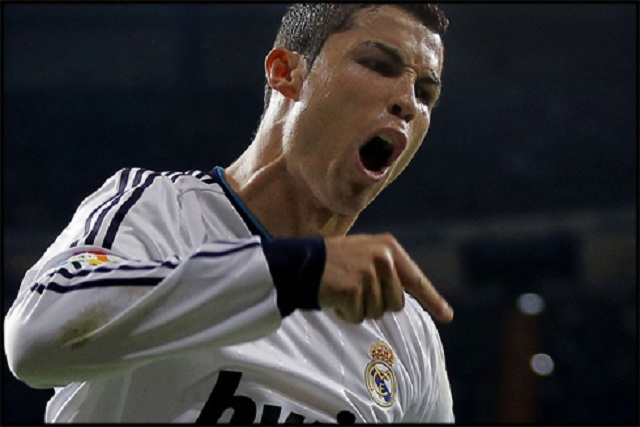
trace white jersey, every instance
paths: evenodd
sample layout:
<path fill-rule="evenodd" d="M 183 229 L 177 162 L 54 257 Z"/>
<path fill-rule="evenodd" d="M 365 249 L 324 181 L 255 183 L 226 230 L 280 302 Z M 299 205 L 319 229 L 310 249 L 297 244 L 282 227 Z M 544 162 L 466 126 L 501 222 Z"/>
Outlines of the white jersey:
<path fill-rule="evenodd" d="M 155 172 L 142 169 L 122 169 L 82 202 L 68 226 L 26 274 L 17 297 L 4 322 L 5 350 L 13 374 L 34 388 L 56 388 L 45 414 L 45 422 L 114 423 L 214 423 L 218 422 L 261 423 L 333 423 L 453 422 L 452 400 L 441 341 L 433 321 L 408 294 L 404 310 L 354 326 L 317 307 L 317 289 L 324 266 L 324 244 L 322 239 L 272 239 L 253 217 L 224 180 L 221 168 L 209 174 L 198 171 L 186 173 Z"/>

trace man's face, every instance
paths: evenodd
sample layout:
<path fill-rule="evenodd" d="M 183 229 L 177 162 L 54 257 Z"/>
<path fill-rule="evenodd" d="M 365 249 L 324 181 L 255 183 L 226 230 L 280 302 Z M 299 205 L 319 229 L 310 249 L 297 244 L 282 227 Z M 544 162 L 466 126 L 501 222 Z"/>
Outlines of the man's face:
<path fill-rule="evenodd" d="M 429 128 L 432 110 L 440 94 L 440 81 L 443 63 L 443 46 L 439 35 L 428 29 L 409 13 L 397 7 L 382 5 L 357 11 L 352 29 L 331 35 L 326 41 L 304 81 L 300 94 L 291 112 L 293 118 L 285 128 L 285 154 L 289 160 L 287 164 L 294 177 L 294 184 L 300 186 L 318 206 L 335 214 L 356 215 L 369 204 L 381 190 L 401 173 L 419 148 Z"/>

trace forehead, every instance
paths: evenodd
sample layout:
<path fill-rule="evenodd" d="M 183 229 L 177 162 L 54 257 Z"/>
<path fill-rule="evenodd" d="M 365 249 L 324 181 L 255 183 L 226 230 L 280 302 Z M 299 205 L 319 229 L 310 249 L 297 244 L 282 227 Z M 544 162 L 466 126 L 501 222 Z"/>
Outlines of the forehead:
<path fill-rule="evenodd" d="M 352 45 L 356 46 L 364 41 L 371 40 L 385 44 L 397 50 L 403 57 L 405 63 L 419 70 L 425 68 L 441 72 L 444 50 L 440 35 L 429 29 L 417 18 L 409 12 L 401 8 L 387 5 L 375 5 L 357 11 L 354 15 L 353 24 L 350 29 L 340 34 L 344 36 L 341 41 L 347 44 L 342 46 L 346 50 Z"/>

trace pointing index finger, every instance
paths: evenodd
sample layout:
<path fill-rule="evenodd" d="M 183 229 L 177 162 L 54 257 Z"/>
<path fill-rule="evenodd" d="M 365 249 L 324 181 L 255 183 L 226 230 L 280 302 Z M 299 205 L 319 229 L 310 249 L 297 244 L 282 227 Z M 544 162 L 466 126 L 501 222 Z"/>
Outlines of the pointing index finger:
<path fill-rule="evenodd" d="M 421 306 L 430 312 L 439 321 L 445 323 L 450 323 L 453 319 L 453 310 L 446 300 L 440 295 L 430 281 L 408 255 L 404 250 L 398 247 L 399 251 L 396 261 L 398 275 L 405 290 L 415 298 Z"/>
<path fill-rule="evenodd" d="M 421 275 L 417 285 L 413 290 L 406 289 L 408 292 L 416 298 L 423 308 L 425 308 L 440 321 L 444 323 L 450 323 L 453 319 L 454 314 L 453 310 L 446 300 L 438 293 L 430 281 L 426 276 Z"/>

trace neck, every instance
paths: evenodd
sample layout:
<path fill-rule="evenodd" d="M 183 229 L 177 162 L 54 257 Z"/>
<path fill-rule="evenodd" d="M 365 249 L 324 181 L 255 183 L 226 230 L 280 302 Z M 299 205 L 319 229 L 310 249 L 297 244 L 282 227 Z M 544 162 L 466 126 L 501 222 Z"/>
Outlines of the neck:
<path fill-rule="evenodd" d="M 261 125 L 253 142 L 243 154 L 225 170 L 225 177 L 231 187 L 253 214 L 273 237 L 298 237 L 320 235 L 326 236 L 345 235 L 356 220 L 357 215 L 348 216 L 335 213 L 320 205 L 303 186 L 300 186 L 288 171 L 282 143 L 282 126 L 276 124 L 266 129 Z"/>

